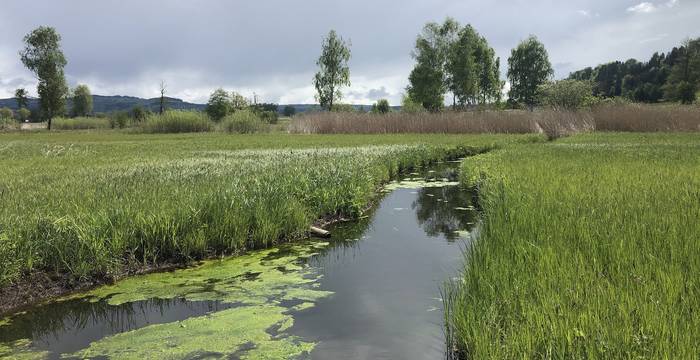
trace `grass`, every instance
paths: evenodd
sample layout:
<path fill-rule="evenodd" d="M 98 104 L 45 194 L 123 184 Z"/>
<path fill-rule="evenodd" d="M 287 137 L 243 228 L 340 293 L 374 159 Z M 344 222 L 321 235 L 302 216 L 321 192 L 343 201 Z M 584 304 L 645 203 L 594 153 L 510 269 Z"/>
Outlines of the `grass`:
<path fill-rule="evenodd" d="M 86 117 L 64 118 L 60 117 L 52 119 L 52 129 L 57 130 L 75 130 L 98 129 L 108 129 L 111 127 L 109 122 L 107 119 Z"/>
<path fill-rule="evenodd" d="M 151 135 L 114 132 L 10 133 L 0 135 L 0 199 L 0 286 L 14 283 L 35 272 L 43 272 L 73 279 L 97 279 L 118 276 L 126 270 L 175 261 L 180 262 L 221 254 L 239 253 L 248 249 L 263 247 L 299 237 L 314 219 L 332 214 L 357 215 L 373 197 L 377 186 L 399 171 L 440 159 L 480 151 L 510 142 L 538 140 L 530 136 L 361 136 L 182 134 Z"/>
<path fill-rule="evenodd" d="M 468 159 L 462 166 L 463 181 L 478 188 L 484 212 L 480 235 L 467 250 L 462 279 L 450 283 L 446 288 L 446 316 L 449 340 L 463 358 L 695 358 L 700 351 L 700 242 L 700 138 L 695 134 L 586 134 L 547 143 L 516 146 Z"/>
<path fill-rule="evenodd" d="M 263 122 L 259 116 L 250 110 L 240 110 L 224 117 L 221 121 L 221 128 L 225 131 L 230 133 L 249 134 L 269 131 L 270 125 Z"/>

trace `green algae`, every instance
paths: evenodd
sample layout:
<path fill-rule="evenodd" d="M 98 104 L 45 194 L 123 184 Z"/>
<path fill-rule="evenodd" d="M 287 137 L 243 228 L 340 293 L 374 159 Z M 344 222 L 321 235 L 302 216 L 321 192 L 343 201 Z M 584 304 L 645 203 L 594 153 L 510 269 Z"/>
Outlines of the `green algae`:
<path fill-rule="evenodd" d="M 0 358 L 5 359 L 28 360 L 43 359 L 47 358 L 48 354 L 46 351 L 35 350 L 31 348 L 31 344 L 30 340 L 26 339 L 20 339 L 8 344 L 0 343 Z"/>
<path fill-rule="evenodd" d="M 438 188 L 448 186 L 455 186 L 461 183 L 457 181 L 451 181 L 445 178 L 445 179 L 434 180 L 416 179 L 405 179 L 401 181 L 395 181 L 388 184 L 384 186 L 383 191 L 386 192 L 390 192 L 397 189 L 408 189 L 431 188 Z"/>
<path fill-rule="evenodd" d="M 295 357 L 311 351 L 315 344 L 302 341 L 297 337 L 285 335 L 272 335 L 267 330 L 275 325 L 280 326 L 280 331 L 288 329 L 293 323 L 292 316 L 285 314 L 286 308 L 274 305 L 257 305 L 230 309 L 203 316 L 172 323 L 154 325 L 109 337 L 91 344 L 90 347 L 67 357 L 76 356 L 81 358 L 106 357 L 113 359 L 157 358 L 166 359 L 197 358 L 225 358 L 241 349 L 240 359 L 279 359 Z"/>
<path fill-rule="evenodd" d="M 294 324 L 293 312 L 312 308 L 317 300 L 330 296 L 331 292 L 320 290 L 318 280 L 322 277 L 303 260 L 319 253 L 329 243 L 309 242 L 249 253 L 238 257 L 203 262 L 199 267 L 132 277 L 70 298 L 94 302 L 104 301 L 113 306 L 155 298 L 164 299 L 180 298 L 191 301 L 207 300 L 235 304 L 233 308 L 175 322 L 152 325 L 106 337 L 92 343 L 88 347 L 73 354 L 62 354 L 63 358 L 88 358 L 103 357 L 114 359 L 158 358 L 165 359 L 198 358 L 228 358 L 232 356 L 243 359 L 274 359 L 291 358 L 310 353 L 316 344 L 286 333 Z M 46 357 L 46 352 L 31 352 L 31 343 L 27 340 L 8 344 L 0 344 L 0 358 L 33 359 Z"/>
<path fill-rule="evenodd" d="M 313 285 L 319 278 L 311 269 L 300 263 L 300 260 L 317 254 L 319 250 L 329 243 L 309 243 L 259 251 L 228 259 L 208 261 L 197 267 L 169 272 L 149 274 L 125 279 L 113 285 L 104 286 L 80 295 L 93 301 L 106 300 L 110 305 L 114 305 L 156 298 L 161 299 L 181 298 L 192 301 L 202 301 L 206 300 L 249 305 L 265 304 L 270 301 L 289 300 L 299 300 L 312 301 L 328 296 L 329 292 L 316 290 Z"/>

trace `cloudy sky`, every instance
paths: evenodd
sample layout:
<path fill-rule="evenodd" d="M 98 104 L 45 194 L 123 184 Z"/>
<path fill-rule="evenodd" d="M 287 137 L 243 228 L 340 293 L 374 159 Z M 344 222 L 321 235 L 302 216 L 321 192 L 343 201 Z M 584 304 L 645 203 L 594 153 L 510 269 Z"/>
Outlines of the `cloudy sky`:
<path fill-rule="evenodd" d="M 688 37 L 700 37 L 700 0 L 576 0 L 568 1 L 546 0 L 406 0 L 398 1 L 376 0 L 266 0 L 250 1 L 228 0 L 31 0 L 3 0 L 0 6 L 0 98 L 11 97 L 16 88 L 25 87 L 35 95 L 36 80 L 23 67 L 18 56 L 23 36 L 38 25 L 54 26 L 63 37 L 62 45 L 68 60 L 66 75 L 71 86 L 80 83 L 88 84 L 94 94 L 157 97 L 160 80 L 167 82 L 168 95 L 195 102 L 205 102 L 212 90 L 221 87 L 251 96 L 255 92 L 263 101 L 285 103 L 312 103 L 314 91 L 311 82 L 322 38 L 330 29 L 335 29 L 352 44 L 351 75 L 352 87 L 345 90 L 346 102 L 369 103 L 383 97 L 398 105 L 413 63 L 410 54 L 416 36 L 426 22 L 441 21 L 448 15 L 464 24 L 470 23 L 487 38 L 502 59 L 502 69 L 511 49 L 529 34 L 537 35 L 547 48 L 558 78 L 567 76 L 570 71 L 608 61 L 633 57 L 646 60 L 655 50 L 666 51 Z"/>

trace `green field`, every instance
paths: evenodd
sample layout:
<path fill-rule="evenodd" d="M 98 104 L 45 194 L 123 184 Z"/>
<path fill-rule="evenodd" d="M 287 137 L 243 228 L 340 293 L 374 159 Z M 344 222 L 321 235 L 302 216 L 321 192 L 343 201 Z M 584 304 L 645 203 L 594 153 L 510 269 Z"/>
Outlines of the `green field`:
<path fill-rule="evenodd" d="M 700 241 L 700 138 L 697 134 L 588 134 L 562 139 L 555 142 L 515 146 L 467 159 L 462 168 L 463 181 L 478 188 L 484 212 L 482 232 L 468 252 L 462 279 L 454 281 L 446 290 L 448 296 L 447 317 L 451 337 L 465 357 L 478 359 L 491 358 L 649 358 L 685 359 L 696 358 L 700 350 Z"/>
<path fill-rule="evenodd" d="M 302 236 L 314 220 L 328 216 L 356 216 L 374 198 L 378 186 L 400 171 L 446 158 L 480 152 L 508 142 L 535 139 L 531 136 L 484 136 L 400 135 L 396 136 L 240 135 L 208 134 L 158 135 L 130 134 L 112 131 L 0 134 L 0 195 L 2 202 L 0 223 L 0 285 L 8 285 L 34 272 L 42 272 L 76 280 L 112 278 L 127 271 L 168 262 L 180 262 L 263 247 Z"/>

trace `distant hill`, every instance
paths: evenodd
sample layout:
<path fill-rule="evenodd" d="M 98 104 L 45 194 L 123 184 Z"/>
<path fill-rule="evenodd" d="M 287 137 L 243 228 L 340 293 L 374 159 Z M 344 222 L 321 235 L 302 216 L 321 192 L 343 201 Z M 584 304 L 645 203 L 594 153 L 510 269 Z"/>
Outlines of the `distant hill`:
<path fill-rule="evenodd" d="M 132 109 L 136 106 L 141 106 L 155 112 L 159 110 L 160 98 L 154 98 L 146 99 L 137 97 L 117 95 L 113 96 L 93 95 L 93 113 L 107 113 L 117 111 L 127 111 Z M 166 97 L 167 109 L 184 110 L 206 110 L 206 104 L 189 103 L 177 98 Z M 320 109 L 318 105 L 310 104 L 288 104 L 294 107 L 297 113 L 301 113 Z M 7 107 L 13 110 L 18 110 L 14 97 L 5 99 L 0 99 L 0 107 Z M 29 105 L 30 110 L 39 109 L 38 99 L 34 98 L 29 98 Z M 367 111 L 371 111 L 371 105 L 352 105 L 356 110 Z M 281 104 L 278 108 L 278 112 L 282 112 L 286 104 Z M 69 109 L 71 104 L 68 104 Z"/>
<path fill-rule="evenodd" d="M 136 106 L 142 106 L 153 111 L 159 110 L 160 98 L 145 99 L 131 96 L 113 96 L 93 95 L 93 112 L 98 113 L 105 113 L 117 111 L 123 111 L 130 110 Z M 185 110 L 201 110 L 205 109 L 206 105 L 186 102 L 181 99 L 166 97 L 166 104 L 168 109 Z M 18 109 L 14 98 L 0 99 L 0 107 L 7 107 L 14 110 Z M 29 108 L 34 109 L 38 108 L 38 99 L 29 98 Z"/>

